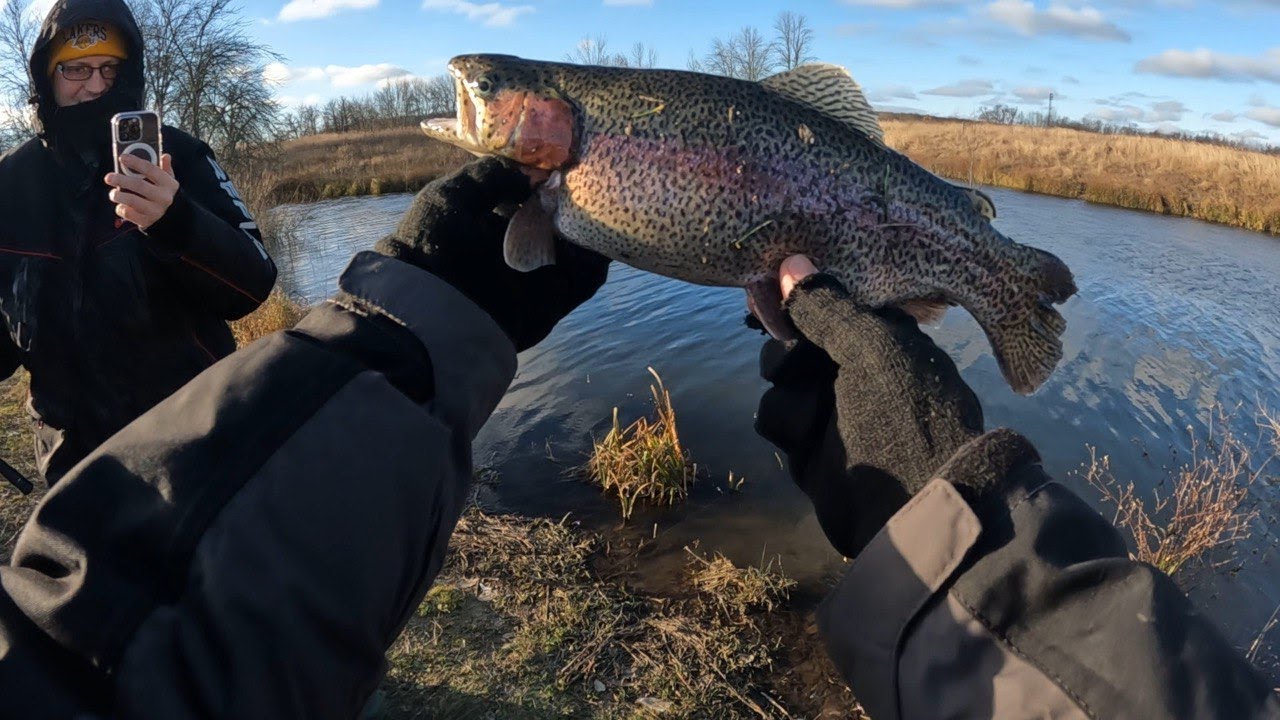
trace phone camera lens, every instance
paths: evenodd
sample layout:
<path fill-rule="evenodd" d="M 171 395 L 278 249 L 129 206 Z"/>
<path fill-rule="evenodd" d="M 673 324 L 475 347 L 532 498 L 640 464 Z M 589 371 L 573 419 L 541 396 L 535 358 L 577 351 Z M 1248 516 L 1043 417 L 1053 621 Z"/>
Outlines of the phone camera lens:
<path fill-rule="evenodd" d="M 139 140 L 141 137 L 141 120 L 138 118 L 126 118 L 119 124 L 119 139 L 123 142 L 130 142 Z"/>

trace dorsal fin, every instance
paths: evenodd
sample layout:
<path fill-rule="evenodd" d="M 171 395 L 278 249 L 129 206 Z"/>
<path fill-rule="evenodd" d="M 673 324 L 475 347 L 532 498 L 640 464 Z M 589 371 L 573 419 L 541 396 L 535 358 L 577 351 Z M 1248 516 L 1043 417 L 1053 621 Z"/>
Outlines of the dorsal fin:
<path fill-rule="evenodd" d="M 884 136 L 875 112 L 867 100 L 860 86 L 845 68 L 828 63 L 811 63 L 774 75 L 760 81 L 762 85 L 795 101 L 846 124 L 882 145 Z"/>

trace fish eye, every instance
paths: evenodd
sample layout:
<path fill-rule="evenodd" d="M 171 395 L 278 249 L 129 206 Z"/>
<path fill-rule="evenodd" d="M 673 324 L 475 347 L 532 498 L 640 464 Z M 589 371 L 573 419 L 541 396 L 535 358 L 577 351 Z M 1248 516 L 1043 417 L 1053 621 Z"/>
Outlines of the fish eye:
<path fill-rule="evenodd" d="M 491 92 L 493 88 L 493 82 L 487 77 L 482 77 L 476 81 L 475 85 L 476 91 L 482 94 L 487 94 Z"/>

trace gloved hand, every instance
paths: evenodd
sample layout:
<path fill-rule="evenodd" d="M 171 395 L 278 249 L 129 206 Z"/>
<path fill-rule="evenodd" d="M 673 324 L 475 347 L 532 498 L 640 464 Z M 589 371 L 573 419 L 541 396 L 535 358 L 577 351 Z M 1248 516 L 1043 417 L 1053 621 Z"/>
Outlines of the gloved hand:
<path fill-rule="evenodd" d="M 791 289 L 784 281 L 785 307 L 804 339 L 786 344 L 770 339 L 761 352 L 761 375 L 773 384 L 759 403 L 756 431 L 787 453 L 793 478 L 811 500 L 828 540 L 846 557 L 855 557 L 882 526 L 949 461 L 960 447 L 983 433 L 983 415 L 979 401 L 959 375 L 954 363 L 919 329 L 914 319 L 898 309 L 872 310 L 854 304 L 837 281 L 826 275 L 812 274 Z M 962 487 L 956 487 L 971 503 L 983 487 Z M 988 473 L 970 473 L 965 482 L 988 483 Z"/>
<path fill-rule="evenodd" d="M 514 165 L 492 157 L 471 163 L 453 174 L 436 180 L 420 191 L 395 233 L 377 242 L 375 250 L 425 269 L 452 285 L 492 316 L 520 352 L 543 339 L 562 318 L 593 295 L 606 280 L 609 258 L 556 238 L 557 263 L 526 273 L 507 267 L 503 257 L 503 239 L 509 220 L 494 211 L 500 206 L 522 203 L 531 197 L 531 179 Z"/>

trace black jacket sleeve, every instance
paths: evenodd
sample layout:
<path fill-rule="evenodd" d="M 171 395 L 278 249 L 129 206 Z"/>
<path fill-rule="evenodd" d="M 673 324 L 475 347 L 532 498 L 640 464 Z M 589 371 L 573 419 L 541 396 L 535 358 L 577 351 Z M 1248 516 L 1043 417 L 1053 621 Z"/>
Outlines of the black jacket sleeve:
<path fill-rule="evenodd" d="M 515 349 L 492 320 L 452 287 L 413 266 L 373 253 L 358 254 L 339 282 L 343 293 L 309 315 L 294 329 L 255 343 L 216 364 L 98 448 L 44 498 L 18 540 L 12 566 L 0 569 L 0 581 L 12 605 L 10 617 L 0 616 L 0 696 L 89 685 L 67 679 L 88 666 L 113 681 L 112 693 L 82 698 L 80 705 L 127 718 L 354 718 L 380 679 L 386 651 L 438 572 L 471 477 L 470 443 L 515 374 Z M 23 688 L 9 682 L 23 675 L 53 679 Z M 31 717 L 64 717 L 50 710 Z M 45 708 L 66 708 L 70 699 Z"/>
<path fill-rule="evenodd" d="M 180 289 L 192 302 L 224 319 L 234 320 L 251 312 L 266 299 L 275 281 L 277 270 L 265 248 L 257 225 L 224 169 L 219 165 L 210 147 L 186 137 L 172 143 L 181 153 L 173 156 L 173 166 L 180 188 L 167 212 L 144 232 L 157 241 L 157 255 L 168 261 Z"/>
<path fill-rule="evenodd" d="M 1164 574 L 1148 565 L 1130 560 L 1117 530 L 1068 489 L 1052 481 L 1036 462 L 1007 467 L 989 450 L 1014 435 L 1005 429 L 968 443 L 868 544 L 819 611 L 819 623 L 832 656 L 866 710 L 878 720 L 947 717 L 1036 717 L 1151 720 L 1238 720 L 1280 717 L 1280 703 L 1270 687 Z M 964 475 L 1005 473 L 1001 488 L 970 506 L 953 487 Z"/>
<path fill-rule="evenodd" d="M 17 346 L 13 341 L 6 322 L 0 321 L 0 381 L 7 379 L 22 365 L 22 356 Z"/>

